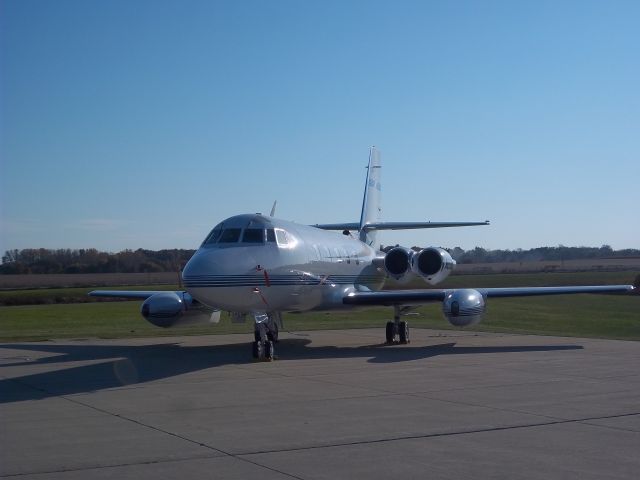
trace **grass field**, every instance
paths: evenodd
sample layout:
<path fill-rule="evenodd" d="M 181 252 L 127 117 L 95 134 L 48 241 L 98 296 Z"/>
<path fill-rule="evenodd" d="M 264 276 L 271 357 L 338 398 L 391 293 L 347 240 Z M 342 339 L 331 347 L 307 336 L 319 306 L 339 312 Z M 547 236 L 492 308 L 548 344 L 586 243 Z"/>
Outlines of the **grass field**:
<path fill-rule="evenodd" d="M 450 277 L 437 287 L 441 288 L 449 288 L 515 286 L 546 286 L 613 284 L 633 284 L 636 277 L 640 272 L 627 271 L 615 272 L 597 272 L 558 273 L 491 274 L 455 275 Z M 31 305 L 109 301 L 109 299 L 97 297 L 89 297 L 88 293 L 97 287 L 75 287 L 71 288 L 46 288 L 11 290 L 0 290 L 0 306 Z M 136 285 L 132 286 L 98 287 L 113 290 L 178 290 L 178 285 Z M 400 284 L 390 281 L 386 288 L 425 288 L 426 284 L 419 278 L 408 284 Z"/>
<path fill-rule="evenodd" d="M 91 286 L 98 287 L 111 286 L 161 284 L 170 284 L 178 281 L 177 272 L 157 272 L 155 273 L 103 273 L 81 274 L 19 274 L 15 275 L 11 274 L 0 275 L 0 289 L 47 288 L 62 288 Z"/>
<path fill-rule="evenodd" d="M 640 340 L 640 296 L 596 295 L 573 295 L 529 298 L 493 299 L 488 303 L 488 309 L 484 322 L 470 330 Z M 110 338 L 229 333 L 252 332 L 252 323 L 232 324 L 225 314 L 219 325 L 210 327 L 179 327 L 171 329 L 161 329 L 148 324 L 139 314 L 140 302 L 108 302 L 98 303 L 9 306 L 0 307 L 0 341 L 38 341 L 56 338 Z M 534 286 L 541 285 L 632 283 L 637 272 L 616 272 L 606 273 L 586 272 L 577 274 L 524 274 L 456 276 L 447 280 L 446 287 Z M 373 308 L 367 310 L 321 313 L 285 314 L 285 327 L 290 330 L 302 330 L 379 327 L 383 338 L 384 323 L 392 316 L 391 308 Z M 438 304 L 432 304 L 415 310 L 420 315 L 407 317 L 413 328 L 453 329 L 443 317 Z M 77 294 L 77 289 L 55 289 L 66 291 Z M 50 295 L 65 294 L 44 289 Z"/>
<path fill-rule="evenodd" d="M 136 285 L 134 286 L 96 287 L 51 288 L 28 289 L 22 290 L 10 290 L 0 291 L 0 306 L 28 305 L 82 303 L 112 301 L 109 299 L 98 297 L 89 297 L 88 293 L 93 290 L 98 289 L 121 290 L 176 290 L 178 285 Z"/>

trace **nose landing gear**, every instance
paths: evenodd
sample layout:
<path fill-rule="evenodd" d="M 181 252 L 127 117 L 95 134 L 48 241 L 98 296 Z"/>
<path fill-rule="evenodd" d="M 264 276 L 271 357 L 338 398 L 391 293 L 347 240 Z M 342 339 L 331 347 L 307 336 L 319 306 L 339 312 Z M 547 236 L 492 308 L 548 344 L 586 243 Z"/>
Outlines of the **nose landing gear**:
<path fill-rule="evenodd" d="M 278 341 L 279 330 L 277 320 L 280 314 L 261 314 L 254 315 L 256 320 L 254 334 L 254 341 L 252 345 L 252 357 L 258 361 L 272 361 L 276 359 L 275 352 L 275 345 Z"/>

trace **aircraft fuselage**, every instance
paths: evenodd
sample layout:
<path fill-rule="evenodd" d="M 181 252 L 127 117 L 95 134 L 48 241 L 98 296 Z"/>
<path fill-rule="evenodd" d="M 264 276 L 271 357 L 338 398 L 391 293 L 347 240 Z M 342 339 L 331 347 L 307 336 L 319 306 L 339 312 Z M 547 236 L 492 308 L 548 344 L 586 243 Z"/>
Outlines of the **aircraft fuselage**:
<path fill-rule="evenodd" d="M 237 312 L 276 311 L 302 311 L 320 309 L 344 308 L 343 298 L 351 292 L 357 291 L 378 290 L 384 282 L 385 272 L 372 264 L 376 251 L 353 236 L 323 230 L 256 214 L 246 214 L 229 218 L 216 226 L 185 267 L 182 275 L 186 290 L 198 301 L 213 308 Z"/>

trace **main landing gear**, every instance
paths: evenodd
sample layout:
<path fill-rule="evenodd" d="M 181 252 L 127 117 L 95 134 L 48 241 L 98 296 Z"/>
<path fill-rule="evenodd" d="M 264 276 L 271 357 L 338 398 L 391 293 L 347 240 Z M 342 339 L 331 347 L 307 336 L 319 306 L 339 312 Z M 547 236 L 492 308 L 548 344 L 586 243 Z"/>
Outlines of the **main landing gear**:
<path fill-rule="evenodd" d="M 254 333 L 254 340 L 252 347 L 253 358 L 259 361 L 271 361 L 275 360 L 275 345 L 278 341 L 278 336 L 279 330 L 277 322 L 274 315 L 268 314 L 256 316 L 256 321 Z"/>
<path fill-rule="evenodd" d="M 400 307 L 396 305 L 394 308 L 394 321 L 387 322 L 386 327 L 386 344 L 392 344 L 396 343 L 403 344 L 407 344 L 410 342 L 409 335 L 409 327 L 407 321 L 400 321 L 400 317 L 401 311 Z"/>

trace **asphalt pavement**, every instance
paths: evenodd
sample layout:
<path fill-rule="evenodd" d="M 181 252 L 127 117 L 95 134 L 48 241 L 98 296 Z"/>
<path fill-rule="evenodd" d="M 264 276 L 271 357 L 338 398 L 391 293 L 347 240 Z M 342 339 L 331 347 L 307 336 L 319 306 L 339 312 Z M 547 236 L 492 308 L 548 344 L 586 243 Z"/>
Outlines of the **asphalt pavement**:
<path fill-rule="evenodd" d="M 251 360 L 250 335 L 220 335 L 142 339 L 55 341 L 31 343 L 0 344 L 0 477 L 28 479 L 144 478 L 377 479 L 401 478 L 460 479 L 496 478 L 523 479 L 637 479 L 640 471 L 640 342 L 412 329 L 411 345 L 382 345 L 382 329 L 282 333 L 277 349 L 278 360 L 268 363 Z"/>

